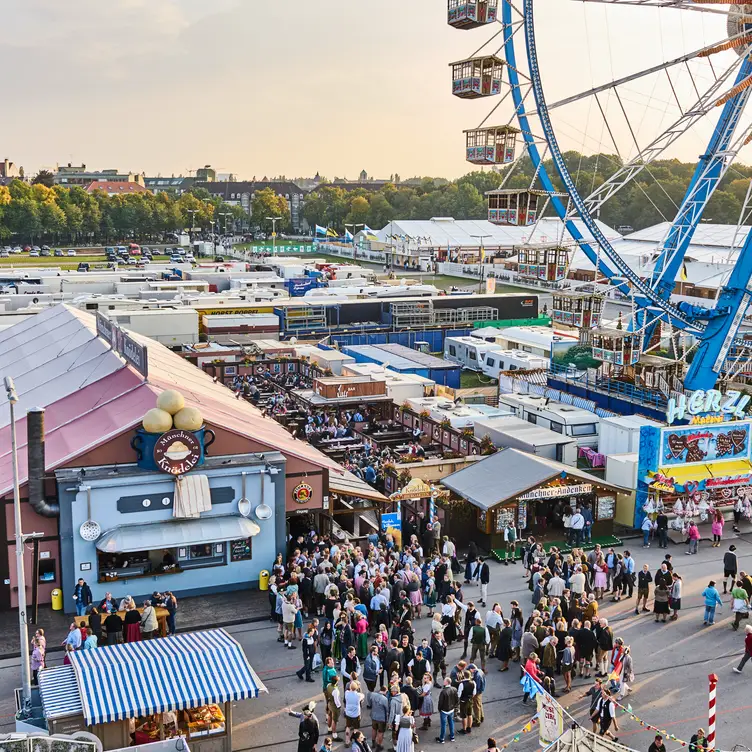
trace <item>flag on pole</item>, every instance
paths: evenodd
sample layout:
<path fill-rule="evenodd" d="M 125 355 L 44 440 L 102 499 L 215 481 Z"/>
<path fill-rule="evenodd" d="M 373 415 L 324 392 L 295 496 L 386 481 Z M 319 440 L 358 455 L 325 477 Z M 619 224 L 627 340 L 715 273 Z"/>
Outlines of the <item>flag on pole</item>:
<path fill-rule="evenodd" d="M 348 230 L 346 228 L 345 235 L 345 240 L 348 242 L 352 242 L 354 241 L 354 237 L 352 233 Z"/>
<path fill-rule="evenodd" d="M 681 275 L 681 279 L 682 281 L 686 281 L 688 280 L 687 267 L 685 262 L 682 267 Z"/>
<path fill-rule="evenodd" d="M 333 238 L 339 237 L 338 233 L 333 229 L 331 228 L 327 228 L 326 231 L 326 237 L 335 237 Z"/>
<path fill-rule="evenodd" d="M 368 225 L 364 225 L 364 230 L 366 233 L 375 235 L 376 233 L 375 231 L 371 229 Z"/>
<path fill-rule="evenodd" d="M 318 235 L 323 236 L 327 236 L 327 229 L 318 225 L 315 225 L 315 233 L 318 237 Z"/>

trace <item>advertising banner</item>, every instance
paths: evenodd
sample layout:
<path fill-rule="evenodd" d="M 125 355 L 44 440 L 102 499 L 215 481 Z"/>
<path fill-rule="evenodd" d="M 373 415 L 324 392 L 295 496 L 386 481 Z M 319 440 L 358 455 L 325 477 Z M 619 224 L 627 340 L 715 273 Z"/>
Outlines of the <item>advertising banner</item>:
<path fill-rule="evenodd" d="M 750 424 L 746 422 L 735 422 L 713 425 L 704 425 L 670 428 L 661 430 L 659 467 L 712 462 L 723 460 L 748 459 L 750 447 L 749 438 Z"/>

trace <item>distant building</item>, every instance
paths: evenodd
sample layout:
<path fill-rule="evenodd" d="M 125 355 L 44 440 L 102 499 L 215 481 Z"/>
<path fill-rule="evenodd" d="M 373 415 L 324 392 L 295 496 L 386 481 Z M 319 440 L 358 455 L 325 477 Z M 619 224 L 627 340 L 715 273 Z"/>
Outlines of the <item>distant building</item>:
<path fill-rule="evenodd" d="M 151 193 L 148 189 L 139 183 L 127 181 L 93 181 L 85 187 L 87 192 L 91 193 L 95 191 L 104 191 L 108 196 L 147 193 Z"/>
<path fill-rule="evenodd" d="M 179 196 L 192 188 L 196 181 L 194 177 L 174 176 L 160 176 L 158 177 L 148 177 L 144 178 L 145 187 L 155 194 L 169 190 L 173 190 L 175 194 Z"/>
<path fill-rule="evenodd" d="M 24 174 L 23 167 L 20 167 L 6 158 L 0 163 L 0 178 L 11 179 L 19 178 L 23 180 Z"/>
<path fill-rule="evenodd" d="M 209 164 L 204 167 L 196 170 L 196 180 L 200 182 L 216 182 L 217 178 L 216 172 Z"/>
<path fill-rule="evenodd" d="M 296 231 L 303 231 L 309 228 L 302 215 L 302 211 L 304 203 L 305 191 L 296 184 L 290 181 L 253 181 L 201 182 L 197 181 L 194 185 L 198 188 L 205 188 L 211 195 L 220 197 L 225 203 L 235 206 L 240 206 L 250 219 L 252 212 L 252 205 L 256 192 L 270 187 L 279 196 L 284 197 L 288 204 L 290 211 L 292 227 Z"/>
<path fill-rule="evenodd" d="M 69 163 L 65 166 L 57 166 L 55 174 L 55 184 L 67 186 L 76 185 L 87 187 L 91 182 L 125 182 L 136 183 L 145 188 L 144 175 L 136 173 L 121 173 L 115 169 L 108 169 L 100 171 L 91 171 L 86 169 L 86 165 L 75 166 Z"/>

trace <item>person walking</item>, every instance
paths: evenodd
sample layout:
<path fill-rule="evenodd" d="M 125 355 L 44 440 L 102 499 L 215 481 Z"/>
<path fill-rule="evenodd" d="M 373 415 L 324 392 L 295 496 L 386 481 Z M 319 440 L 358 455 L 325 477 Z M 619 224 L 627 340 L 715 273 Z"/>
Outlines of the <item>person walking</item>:
<path fill-rule="evenodd" d="M 488 605 L 486 604 L 489 582 L 490 584 L 490 570 L 487 562 L 482 557 L 479 559 L 480 565 L 479 577 L 480 583 L 480 603 L 484 608 Z"/>
<path fill-rule="evenodd" d="M 35 685 L 38 684 L 38 677 L 39 671 L 45 668 L 45 651 L 42 645 L 42 640 L 38 637 L 33 638 L 33 649 L 31 657 L 32 680 Z"/>
<path fill-rule="evenodd" d="M 472 662 L 468 667 L 468 671 L 473 681 L 475 682 L 476 692 L 472 699 L 472 720 L 474 726 L 480 726 L 485 720 L 483 705 L 483 696 L 486 686 L 486 677 L 484 671 L 480 669 Z"/>
<path fill-rule="evenodd" d="M 745 641 L 744 645 L 745 651 L 738 666 L 734 667 L 733 671 L 738 674 L 742 673 L 744 666 L 751 657 L 752 659 L 752 625 L 745 625 Z"/>
<path fill-rule="evenodd" d="M 630 646 L 625 646 L 622 658 L 620 684 L 618 693 L 616 699 L 620 700 L 633 690 L 630 685 L 634 683 L 634 667 Z"/>
<path fill-rule="evenodd" d="M 643 602 L 642 613 L 648 613 L 647 602 L 650 590 L 650 584 L 653 580 L 648 564 L 644 564 L 637 576 L 637 599 L 635 607 L 635 614 L 640 614 L 640 602 Z"/>
<path fill-rule="evenodd" d="M 711 580 L 708 585 L 703 591 L 701 595 L 704 600 L 705 609 L 703 625 L 714 625 L 716 609 L 721 610 L 722 602 L 720 595 L 715 586 L 715 581 Z"/>
<path fill-rule="evenodd" d="M 349 748 L 351 741 L 351 736 L 354 730 L 360 729 L 361 713 L 361 707 L 364 696 L 360 691 L 360 685 L 358 681 L 353 680 L 349 682 L 349 687 L 345 692 L 344 696 L 345 714 L 345 746 Z"/>
<path fill-rule="evenodd" d="M 695 734 L 691 736 L 688 748 L 690 752 L 707 752 L 708 744 L 704 729 L 700 728 Z"/>
<path fill-rule="evenodd" d="M 575 663 L 575 658 L 574 639 L 571 635 L 566 637 L 564 642 L 565 646 L 562 656 L 561 667 L 561 672 L 565 683 L 564 692 L 571 692 L 571 681 L 572 673 Z"/>
<path fill-rule="evenodd" d="M 319 727 L 318 720 L 313 712 L 315 708 L 316 703 L 312 701 L 302 708 L 302 712 L 295 712 L 288 708 L 288 714 L 299 719 L 300 721 L 298 732 L 298 743 L 297 752 L 315 752 L 319 737 Z"/>
<path fill-rule="evenodd" d="M 85 615 L 87 607 L 92 603 L 92 592 L 90 588 L 83 578 L 79 578 L 73 592 L 72 596 L 75 601 L 76 611 L 76 616 L 81 616 Z"/>
<path fill-rule="evenodd" d="M 711 530 L 713 537 L 713 547 L 720 547 L 722 538 L 725 521 L 723 514 L 718 508 L 714 512 L 713 520 L 711 526 Z"/>
<path fill-rule="evenodd" d="M 483 625 L 480 616 L 477 616 L 470 633 L 471 649 L 470 661 L 474 662 L 477 656 L 480 655 L 481 667 L 484 672 L 486 668 L 486 660 L 487 648 L 490 643 L 490 634 L 488 628 Z"/>
<path fill-rule="evenodd" d="M 459 702 L 457 690 L 453 685 L 450 678 L 445 677 L 437 705 L 440 715 L 440 734 L 435 740 L 442 744 L 446 742 L 446 735 L 448 730 L 450 743 L 455 740 L 454 714 Z"/>
<path fill-rule="evenodd" d="M 643 548 L 650 548 L 650 535 L 653 529 L 653 522 L 647 514 L 642 522 L 641 526 L 641 530 L 643 535 Z"/>
<path fill-rule="evenodd" d="M 657 516 L 655 521 L 656 527 L 656 532 L 658 536 L 659 544 L 659 548 L 666 549 L 668 546 L 668 518 L 664 511 L 660 511 Z"/>
<path fill-rule="evenodd" d="M 397 732 L 397 738 L 395 752 L 415 752 L 415 738 L 418 736 L 415 733 L 415 721 L 411 708 L 407 705 L 403 705 L 401 714 L 395 718 L 395 725 Z"/>
<path fill-rule="evenodd" d="M 303 673 L 305 673 L 305 681 L 311 683 L 315 681 L 312 677 L 313 664 L 313 660 L 316 653 L 316 628 L 314 624 L 310 624 L 301 642 L 303 661 L 303 666 L 295 673 L 301 681 L 304 679 Z"/>
<path fill-rule="evenodd" d="M 469 672 L 463 671 L 458 674 L 459 715 L 462 721 L 462 728 L 459 733 L 466 734 L 470 734 L 472 730 L 473 719 L 472 710 L 473 699 L 477 691 L 476 685 Z"/>
<path fill-rule="evenodd" d="M 617 720 L 616 705 L 612 698 L 610 690 L 604 688 L 603 693 L 603 700 L 600 707 L 600 714 L 599 723 L 600 727 L 599 732 L 599 736 L 607 736 L 615 742 L 618 742 L 618 737 L 614 736 L 610 731 L 611 724 L 618 733 L 619 729 Z"/>
<path fill-rule="evenodd" d="M 383 748 L 383 739 L 388 716 L 389 704 L 386 692 L 386 686 L 381 686 L 378 692 L 375 692 L 370 695 L 371 710 L 372 742 L 374 746 L 375 752 L 382 752 Z"/>
<path fill-rule="evenodd" d="M 732 604 L 732 610 L 734 613 L 734 621 L 731 626 L 734 631 L 738 630 L 741 620 L 749 618 L 750 604 L 750 600 L 746 590 L 742 586 L 741 581 L 737 581 L 735 587 L 731 590 Z"/>
<path fill-rule="evenodd" d="M 673 582 L 670 591 L 670 597 L 669 604 L 673 612 L 670 618 L 673 621 L 678 620 L 678 613 L 681 609 L 682 587 L 682 577 L 673 571 L 672 576 Z"/>
<path fill-rule="evenodd" d="M 738 564 L 736 550 L 736 546 L 732 544 L 729 547 L 728 551 L 724 553 L 723 562 L 724 575 L 723 582 L 723 593 L 727 594 L 727 582 L 728 584 L 728 591 L 732 591 L 736 583 L 738 568 Z"/>
<path fill-rule="evenodd" d="M 433 676 L 429 673 L 425 673 L 420 681 L 419 688 L 419 701 L 420 705 L 419 710 L 420 715 L 423 720 L 423 724 L 420 730 L 426 730 L 430 728 L 431 724 L 431 717 L 434 712 L 434 705 L 432 696 L 433 680 Z"/>
<path fill-rule="evenodd" d="M 688 548 L 685 552 L 686 555 L 693 555 L 697 553 L 700 539 L 700 532 L 694 520 L 691 520 L 687 529 L 688 543 Z"/>
<path fill-rule="evenodd" d="M 656 735 L 653 742 L 651 744 L 648 749 L 648 752 L 666 752 L 666 748 L 661 735 Z"/>
<path fill-rule="evenodd" d="M 532 652 L 528 658 L 524 666 L 524 674 L 521 680 L 524 689 L 527 683 L 526 681 L 528 676 L 539 684 L 542 684 L 542 676 L 539 667 L 539 659 L 536 653 Z M 529 692 L 525 688 L 523 695 L 523 704 L 527 704 L 530 698 Z"/>
<path fill-rule="evenodd" d="M 328 733 L 336 740 L 338 736 L 337 728 L 342 707 L 342 701 L 338 685 L 338 678 L 336 672 L 327 674 L 327 684 L 324 690 L 324 694 L 326 705 L 326 720 Z"/>

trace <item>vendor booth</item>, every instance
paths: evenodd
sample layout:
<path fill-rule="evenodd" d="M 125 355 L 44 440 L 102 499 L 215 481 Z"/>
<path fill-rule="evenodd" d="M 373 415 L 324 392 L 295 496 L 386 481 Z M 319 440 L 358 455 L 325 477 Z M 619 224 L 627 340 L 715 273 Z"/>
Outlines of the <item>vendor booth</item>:
<path fill-rule="evenodd" d="M 232 703 L 255 697 L 267 690 L 250 665 L 242 648 L 226 631 L 219 629 L 170 637 L 163 640 L 124 644 L 70 653 L 72 664 L 39 672 L 39 686 L 44 715 L 50 733 L 73 733 L 84 729 L 99 737 L 105 751 L 178 737 L 187 738 L 192 752 L 232 752 Z"/>
<path fill-rule="evenodd" d="M 515 526 L 518 540 L 528 534 L 555 543 L 566 542 L 567 532 L 563 526 L 563 512 L 577 507 L 590 509 L 593 521 L 590 537 L 599 538 L 612 536 L 618 494 L 627 490 L 570 466 L 511 448 L 506 448 L 472 465 L 446 477 L 442 482 L 455 496 L 468 502 L 477 509 L 471 524 L 475 527 L 475 540 L 487 550 L 502 549 L 504 544 L 504 529 L 511 523 Z"/>
<path fill-rule="evenodd" d="M 689 420 L 689 425 L 641 426 L 640 433 L 634 525 L 639 529 L 646 514 L 654 518 L 662 510 L 670 517 L 669 525 L 677 540 L 683 540 L 689 520 L 709 524 L 715 510 L 729 518 L 735 508 L 747 522 L 752 516 L 752 449 L 750 437 L 752 422 L 742 411 L 737 419 L 733 411 L 713 410 L 713 389 L 703 399 L 694 396 L 679 414 L 674 405 L 670 407 L 669 418 Z M 705 411 L 705 405 L 711 405 L 711 411 Z"/>

